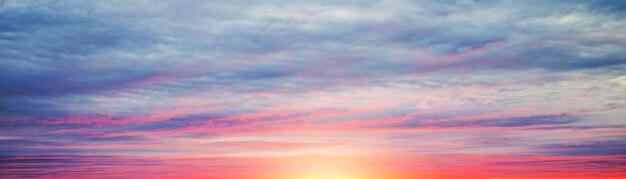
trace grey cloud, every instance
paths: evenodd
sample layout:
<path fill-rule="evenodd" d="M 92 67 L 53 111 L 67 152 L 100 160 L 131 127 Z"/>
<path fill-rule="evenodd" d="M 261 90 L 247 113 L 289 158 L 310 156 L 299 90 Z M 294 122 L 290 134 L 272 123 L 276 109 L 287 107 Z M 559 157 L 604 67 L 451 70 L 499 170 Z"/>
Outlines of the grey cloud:
<path fill-rule="evenodd" d="M 415 119 L 400 123 L 394 124 L 391 126 L 396 127 L 403 127 L 407 128 L 420 127 L 518 127 L 538 125 L 543 125 L 566 124 L 574 122 L 580 120 L 573 116 L 563 115 L 542 115 L 538 116 L 515 117 L 509 118 L 490 118 L 471 120 L 449 120 L 441 119 L 428 121 L 424 121 L 419 119 Z"/>

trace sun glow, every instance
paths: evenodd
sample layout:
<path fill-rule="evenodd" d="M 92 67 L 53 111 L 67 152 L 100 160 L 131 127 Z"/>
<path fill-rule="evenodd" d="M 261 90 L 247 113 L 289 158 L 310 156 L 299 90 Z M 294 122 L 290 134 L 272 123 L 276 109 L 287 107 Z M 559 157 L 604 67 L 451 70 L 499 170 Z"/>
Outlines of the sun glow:
<path fill-rule="evenodd" d="M 296 158 L 285 160 L 281 162 L 284 167 L 284 172 L 280 178 L 289 179 L 370 179 L 381 178 L 380 171 L 376 171 L 375 167 L 369 166 L 364 160 L 366 159 L 355 158 L 333 157 L 305 157 L 301 158 Z"/>

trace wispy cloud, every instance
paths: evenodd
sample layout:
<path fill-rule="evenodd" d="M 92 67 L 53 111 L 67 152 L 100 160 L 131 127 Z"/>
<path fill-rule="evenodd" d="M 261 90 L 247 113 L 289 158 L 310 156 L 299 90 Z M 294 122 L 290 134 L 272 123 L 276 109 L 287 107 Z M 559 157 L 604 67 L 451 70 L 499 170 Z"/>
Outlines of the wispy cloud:
<path fill-rule="evenodd" d="M 418 1 L 386 0 L 362 2 L 290 1 L 273 0 L 261 2 L 227 1 L 20 1 L 0 1 L 0 154 L 3 158 L 0 176 L 21 177 L 46 177 L 50 174 L 123 177 L 110 172 L 116 167 L 96 165 L 92 161 L 131 161 L 127 166 L 148 167 L 150 171 L 163 170 L 164 177 L 191 176 L 193 169 L 184 170 L 180 176 L 163 167 L 179 166 L 176 160 L 157 158 L 230 157 L 288 157 L 317 156 L 350 157 L 381 156 L 435 159 L 440 156 L 457 156 L 459 161 L 425 167 L 434 176 L 445 167 L 471 168 L 477 176 L 532 177 L 572 171 L 568 166 L 580 167 L 584 164 L 619 166 L 626 123 L 626 72 L 626 39 L 625 2 L 611 0 L 563 2 L 551 1 Z M 597 174 L 617 175 L 622 171 L 583 167 L 579 173 L 561 177 L 590 176 Z M 413 166 L 417 160 L 389 160 L 390 166 Z M 526 162 L 538 162 L 543 172 L 533 174 Z M 497 168 L 499 157 L 504 157 L 513 168 Z M 126 170 L 128 177 L 152 174 Z M 58 166 L 46 166 L 57 159 L 62 158 Z M 73 166 L 82 166 L 81 171 L 68 171 Z M 233 162 L 229 159 L 218 162 L 220 166 Z M 217 168 L 213 170 L 239 170 L 243 168 Z M 522 156 L 537 157 L 526 160 Z"/>

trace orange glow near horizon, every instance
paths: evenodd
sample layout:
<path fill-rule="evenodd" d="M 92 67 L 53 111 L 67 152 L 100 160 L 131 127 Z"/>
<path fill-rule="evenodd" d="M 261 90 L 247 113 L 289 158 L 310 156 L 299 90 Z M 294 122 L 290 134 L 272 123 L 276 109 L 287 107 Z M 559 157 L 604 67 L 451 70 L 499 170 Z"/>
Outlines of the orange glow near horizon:
<path fill-rule="evenodd" d="M 304 157 L 290 158 L 283 160 L 277 161 L 278 165 L 283 167 L 274 171 L 280 172 L 274 175 L 275 178 L 288 179 L 364 179 L 385 178 L 389 178 L 383 170 L 382 172 L 382 167 L 379 167 L 369 164 L 366 159 L 353 157 L 331 157 L 317 156 L 315 157 Z"/>

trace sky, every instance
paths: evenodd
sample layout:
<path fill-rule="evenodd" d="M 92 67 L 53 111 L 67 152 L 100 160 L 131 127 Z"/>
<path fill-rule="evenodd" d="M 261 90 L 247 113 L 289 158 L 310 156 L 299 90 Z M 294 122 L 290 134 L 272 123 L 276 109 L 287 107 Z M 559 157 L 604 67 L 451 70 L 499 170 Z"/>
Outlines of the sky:
<path fill-rule="evenodd" d="M 96 1 L 0 0 L 0 178 L 260 178 L 275 179 L 478 178 L 626 178 L 626 1 L 617 0 L 565 1 L 532 0 L 524 1 L 459 0 L 415 1 L 393 0 L 351 1 L 312 0 L 300 1 L 270 0 L 264 1 L 184 0 L 176 1 L 118 0 Z"/>

